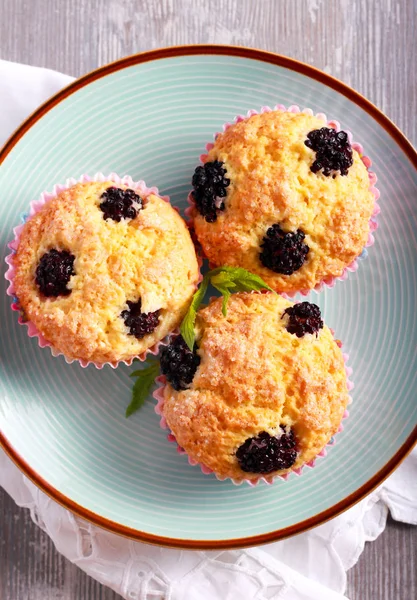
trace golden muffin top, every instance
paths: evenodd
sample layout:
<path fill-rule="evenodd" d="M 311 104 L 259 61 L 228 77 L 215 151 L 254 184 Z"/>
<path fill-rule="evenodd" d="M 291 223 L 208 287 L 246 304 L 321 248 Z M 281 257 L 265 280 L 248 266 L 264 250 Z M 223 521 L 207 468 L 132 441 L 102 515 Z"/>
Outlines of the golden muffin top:
<path fill-rule="evenodd" d="M 196 233 L 206 255 L 214 266 L 222 265 L 239 266 L 258 274 L 277 291 L 290 293 L 314 288 L 324 279 L 340 276 L 344 270 L 363 250 L 369 234 L 369 222 L 374 206 L 374 197 L 370 189 L 368 172 L 357 151 L 352 149 L 346 134 L 324 126 L 323 120 L 307 114 L 274 111 L 256 115 L 231 126 L 217 137 L 205 160 L 205 166 L 197 168 L 193 181 L 195 202 L 194 219 Z"/>
<path fill-rule="evenodd" d="M 256 480 L 263 476 L 267 479 L 298 468 L 316 457 L 338 429 L 348 402 L 347 379 L 342 351 L 327 326 L 323 325 L 318 307 L 307 303 L 297 305 L 273 293 L 241 293 L 230 296 L 226 317 L 221 313 L 222 300 L 217 299 L 198 312 L 196 325 L 198 350 L 194 376 L 186 389 L 177 389 L 185 386 L 178 382 L 178 363 L 172 373 L 165 365 L 173 352 L 165 348 L 160 363 L 168 381 L 164 391 L 163 414 L 178 443 L 191 458 L 211 469 L 221 478 L 229 477 L 237 481 L 245 479 Z M 270 455 L 271 448 L 275 450 L 276 462 Z"/>
<path fill-rule="evenodd" d="M 14 262 L 16 270 L 14 284 L 20 307 L 26 318 L 32 321 L 53 347 L 70 358 L 100 363 L 127 360 L 142 353 L 164 337 L 178 325 L 187 309 L 198 280 L 198 264 L 193 244 L 184 221 L 168 202 L 153 194 L 147 196 L 111 181 L 76 184 L 49 201 L 24 225 Z"/>

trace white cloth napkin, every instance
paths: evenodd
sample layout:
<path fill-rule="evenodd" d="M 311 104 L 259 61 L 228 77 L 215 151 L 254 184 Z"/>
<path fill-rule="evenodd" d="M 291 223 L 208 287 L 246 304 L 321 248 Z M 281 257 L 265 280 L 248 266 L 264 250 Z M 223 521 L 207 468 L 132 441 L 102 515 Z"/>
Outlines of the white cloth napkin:
<path fill-rule="evenodd" d="M 23 475 L 1 449 L 0 452 L 0 484 L 14 499 L 18 505 L 29 509 L 34 520 L 52 539 L 58 551 L 93 577 L 122 595 L 127 600 L 343 600 L 346 583 L 346 571 L 356 563 L 363 549 L 365 541 L 372 541 L 383 531 L 389 509 L 394 519 L 417 525 L 417 448 L 413 453 L 381 487 L 348 511 L 322 526 L 293 538 L 258 548 L 235 551 L 220 551 L 202 552 L 165 549 L 130 541 L 95 527 L 70 513 L 50 499 Z M 52 71 L 6 62 L 0 60 L 0 146 L 21 121 L 49 96 L 71 81 L 70 77 Z"/>

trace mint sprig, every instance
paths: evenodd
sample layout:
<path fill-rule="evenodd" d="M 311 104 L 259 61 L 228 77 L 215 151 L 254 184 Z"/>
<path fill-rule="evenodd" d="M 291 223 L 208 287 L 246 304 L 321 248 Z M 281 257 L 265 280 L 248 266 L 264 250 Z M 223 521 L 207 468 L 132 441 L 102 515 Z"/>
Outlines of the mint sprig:
<path fill-rule="evenodd" d="M 192 352 L 193 350 L 195 338 L 194 327 L 197 311 L 203 300 L 210 282 L 206 275 L 203 279 L 198 289 L 195 293 L 189 308 L 180 326 L 180 332 L 184 340 Z"/>
<path fill-rule="evenodd" d="M 136 370 L 129 375 L 132 377 L 137 377 L 137 378 L 132 390 L 132 398 L 130 403 L 126 410 L 126 417 L 130 416 L 140 408 L 144 403 L 159 372 L 159 360 L 155 358 L 148 358 L 147 361 L 148 366 L 145 368 Z"/>
<path fill-rule="evenodd" d="M 208 287 L 209 283 L 223 295 L 222 311 L 223 315 L 227 316 L 227 304 L 231 294 L 237 292 L 243 292 L 258 291 L 264 289 L 274 291 L 258 276 L 240 267 L 222 266 L 209 271 L 204 277 L 199 288 L 195 294 L 187 313 L 181 323 L 180 330 L 182 336 L 190 350 L 193 351 L 195 340 L 195 331 L 194 329 L 197 311 L 202 302 Z"/>

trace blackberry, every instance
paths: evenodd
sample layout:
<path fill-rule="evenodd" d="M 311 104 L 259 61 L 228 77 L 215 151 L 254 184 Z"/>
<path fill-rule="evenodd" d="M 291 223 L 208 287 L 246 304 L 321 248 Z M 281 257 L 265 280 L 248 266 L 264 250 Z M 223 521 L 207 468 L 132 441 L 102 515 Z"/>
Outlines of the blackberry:
<path fill-rule="evenodd" d="M 192 353 L 181 335 L 178 335 L 168 346 L 163 348 L 160 360 L 161 372 L 167 379 L 174 389 L 178 391 L 183 390 L 188 388 L 192 381 L 201 359 L 196 352 L 197 348 L 196 344 Z"/>
<path fill-rule="evenodd" d="M 307 134 L 307 138 L 305 145 L 316 152 L 316 158 L 310 168 L 313 173 L 318 173 L 321 169 L 325 176 L 336 176 L 336 171 L 339 171 L 341 175 L 347 175 L 349 167 L 353 165 L 353 158 L 352 149 L 346 132 L 342 131 L 337 132 L 332 128 L 323 127 L 323 128 L 311 131 Z"/>
<path fill-rule="evenodd" d="M 260 260 L 264 266 L 277 273 L 290 275 L 302 267 L 306 259 L 309 249 L 308 245 L 304 244 L 305 234 L 299 229 L 294 232 L 284 232 L 281 228 L 279 224 L 274 224 L 267 230 L 266 235 L 263 239 L 261 246 Z"/>
<path fill-rule="evenodd" d="M 290 468 L 295 462 L 297 457 L 296 442 L 294 434 L 291 428 L 287 434 L 286 429 L 281 425 L 282 434 L 278 437 L 272 436 L 268 433 L 264 431 L 259 434 L 255 437 L 249 438 L 240 446 L 236 452 L 236 456 L 241 469 L 246 472 L 266 474 L 279 470 Z"/>
<path fill-rule="evenodd" d="M 197 209 L 207 222 L 211 223 L 217 221 L 217 212 L 225 210 L 225 205 L 223 199 L 227 193 L 226 189 L 230 184 L 230 179 L 225 177 L 227 170 L 223 167 L 224 163 L 220 161 L 216 160 L 215 161 L 206 163 L 202 166 L 198 166 L 195 170 L 192 180 L 192 184 L 194 188 L 193 196 Z"/>
<path fill-rule="evenodd" d="M 108 187 L 103 193 L 100 198 L 103 201 L 99 204 L 102 211 L 104 220 L 111 219 L 117 222 L 120 222 L 122 218 L 129 219 L 134 219 L 143 207 L 143 202 L 139 195 L 135 193 L 133 189 L 128 189 L 124 190 L 116 187 Z"/>
<path fill-rule="evenodd" d="M 306 333 L 315 334 L 317 335 L 319 330 L 323 328 L 323 321 L 321 318 L 320 308 L 315 304 L 304 301 L 288 308 L 284 311 L 283 316 L 288 314 L 289 318 L 286 328 L 289 333 L 294 334 L 298 337 L 303 337 Z"/>
<path fill-rule="evenodd" d="M 136 302 L 127 301 L 128 308 L 130 309 L 122 311 L 121 316 L 129 330 L 129 335 L 134 335 L 137 339 L 141 339 L 145 336 L 153 332 L 158 325 L 160 312 L 159 310 L 154 312 L 146 313 L 141 313 L 141 299 L 135 303 Z"/>
<path fill-rule="evenodd" d="M 67 251 L 61 251 L 52 249 L 42 256 L 36 269 L 36 274 L 35 281 L 41 293 L 45 296 L 49 297 L 66 296 L 70 294 L 71 290 L 66 287 L 72 275 L 76 275 L 73 266 L 75 256 Z"/>

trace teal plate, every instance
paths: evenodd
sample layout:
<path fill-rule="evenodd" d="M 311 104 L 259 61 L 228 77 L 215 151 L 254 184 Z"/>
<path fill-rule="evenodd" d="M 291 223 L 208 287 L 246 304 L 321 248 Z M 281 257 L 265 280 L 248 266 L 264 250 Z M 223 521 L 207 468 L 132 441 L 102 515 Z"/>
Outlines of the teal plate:
<path fill-rule="evenodd" d="M 151 396 L 143 409 L 127 420 L 124 415 L 131 391 L 130 367 L 87 369 L 54 357 L 30 338 L 11 310 L 4 279 L 1 299 L 0 380 L 0 437 L 3 447 L 24 472 L 54 499 L 83 517 L 112 531 L 153 543 L 190 548 L 222 548 L 264 543 L 306 530 L 345 510 L 377 486 L 403 459 L 417 439 L 416 365 L 417 245 L 417 154 L 396 127 L 368 101 L 341 83 L 308 66 L 281 56 L 243 48 L 196 46 L 159 50 L 123 59 L 77 81 L 46 103 L 13 135 L 0 154 L 0 222 L 3 271 L 8 241 L 30 201 L 69 177 L 112 171 L 154 184 L 183 209 L 198 156 L 223 123 L 252 108 L 259 110 L 262 105 L 297 104 L 341 121 L 363 145 L 377 175 L 382 207 L 375 244 L 355 274 L 311 298 L 322 307 L 327 324 L 335 329 L 349 353 L 355 385 L 349 419 L 325 458 L 319 458 L 314 468 L 271 485 L 239 486 L 204 475 L 177 452 L 159 425 Z"/>

